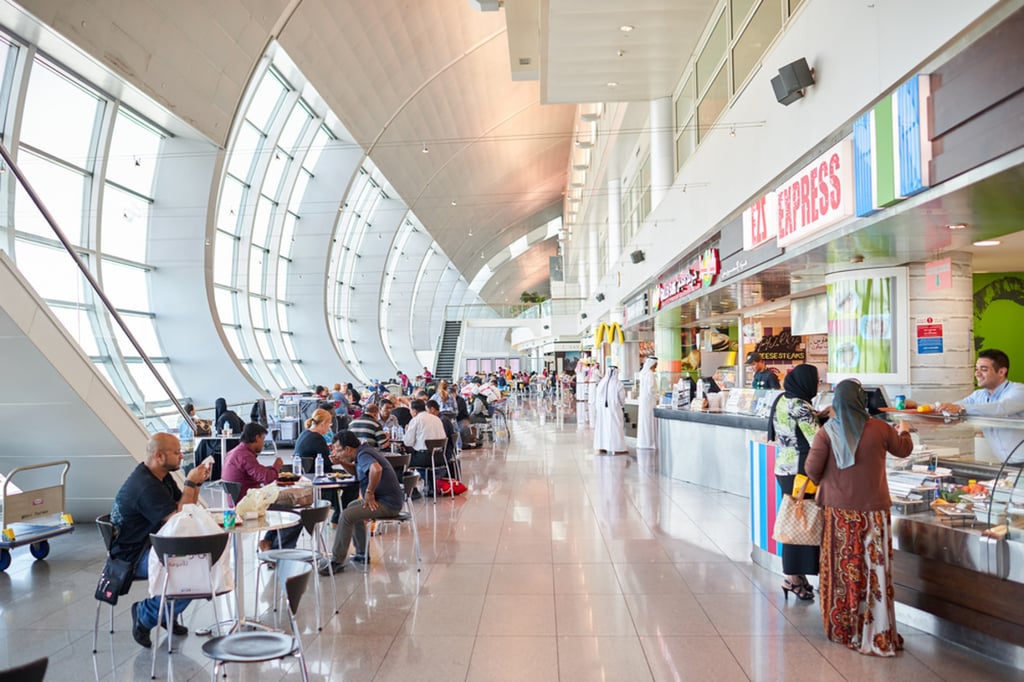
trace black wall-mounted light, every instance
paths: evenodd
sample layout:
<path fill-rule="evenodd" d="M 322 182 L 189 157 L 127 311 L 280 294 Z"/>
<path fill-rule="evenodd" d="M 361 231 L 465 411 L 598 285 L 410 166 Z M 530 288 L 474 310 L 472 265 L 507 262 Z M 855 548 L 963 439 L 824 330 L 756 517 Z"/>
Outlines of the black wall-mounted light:
<path fill-rule="evenodd" d="M 602 293 L 598 293 L 595 298 L 599 302 L 603 302 L 601 301 L 605 300 L 605 295 Z"/>
<path fill-rule="evenodd" d="M 777 101 L 787 106 L 803 97 L 805 89 L 815 84 L 814 74 L 804 57 L 780 68 L 777 76 L 771 79 L 771 83 Z"/>
<path fill-rule="evenodd" d="M 634 264 L 639 264 L 645 260 L 645 255 L 643 251 L 638 249 L 638 250 L 633 251 L 630 255 L 631 262 Z"/>
<path fill-rule="evenodd" d="M 581 319 L 587 319 L 588 315 L 584 312 L 583 311 L 580 315 Z"/>

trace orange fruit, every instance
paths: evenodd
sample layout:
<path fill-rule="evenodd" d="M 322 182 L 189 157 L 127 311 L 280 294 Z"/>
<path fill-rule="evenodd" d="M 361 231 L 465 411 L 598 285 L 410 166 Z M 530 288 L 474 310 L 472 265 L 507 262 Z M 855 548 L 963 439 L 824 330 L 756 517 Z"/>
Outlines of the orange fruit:
<path fill-rule="evenodd" d="M 917 407 L 917 412 L 922 413 L 932 413 L 932 406 L 929 404 L 922 404 Z"/>

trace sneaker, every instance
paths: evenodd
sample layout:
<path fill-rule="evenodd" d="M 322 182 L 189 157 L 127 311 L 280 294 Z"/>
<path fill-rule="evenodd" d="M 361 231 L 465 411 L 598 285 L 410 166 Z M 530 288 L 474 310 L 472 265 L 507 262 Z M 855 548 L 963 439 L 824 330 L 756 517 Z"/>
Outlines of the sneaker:
<path fill-rule="evenodd" d="M 366 554 L 355 553 L 350 556 L 350 560 L 358 563 L 365 564 L 370 564 L 370 557 Z"/>
<path fill-rule="evenodd" d="M 171 631 L 173 635 L 178 636 L 187 636 L 189 633 L 189 629 L 181 623 L 179 623 L 176 618 L 172 625 Z M 161 627 L 167 628 L 164 622 L 161 622 Z"/>
<path fill-rule="evenodd" d="M 149 629 L 140 624 L 138 614 L 139 602 L 136 602 L 131 605 L 132 627 L 132 635 L 135 641 L 141 646 L 145 648 L 151 648 L 152 643 Z"/>
<path fill-rule="evenodd" d="M 325 563 L 318 571 L 321 576 L 329 576 L 343 572 L 345 567 L 345 564 L 332 560 L 328 563 Z"/>

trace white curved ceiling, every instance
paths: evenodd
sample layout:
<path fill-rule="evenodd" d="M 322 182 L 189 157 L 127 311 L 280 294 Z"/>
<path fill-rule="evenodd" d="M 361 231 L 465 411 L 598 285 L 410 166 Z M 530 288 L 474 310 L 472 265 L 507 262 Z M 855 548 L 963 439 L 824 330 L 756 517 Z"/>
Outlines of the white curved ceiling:
<path fill-rule="evenodd" d="M 670 95 L 713 6 L 714 0 L 638 0 L 625 9 L 612 0 L 539 0 L 538 13 L 480 12 L 467 0 L 234 0 L 165 2 L 161 0 L 24 0 L 20 5 L 220 145 L 226 145 L 233 117 L 250 76 L 270 41 L 277 39 L 469 282 L 486 260 L 560 210 L 569 157 L 575 105 L 541 102 L 648 98 Z M 547 249 L 533 249 L 517 258 L 532 261 L 500 268 L 487 288 L 488 296 L 504 290 L 513 302 L 521 289 L 547 290 Z M 513 80 L 506 14 L 516 35 L 540 35 L 536 58 L 544 62 L 539 81 Z M 613 57 L 624 37 L 618 29 L 625 17 L 636 26 L 626 57 Z M 603 91 L 609 59 L 615 59 L 616 78 L 623 83 L 616 98 Z M 524 43 L 514 38 L 513 51 Z"/>

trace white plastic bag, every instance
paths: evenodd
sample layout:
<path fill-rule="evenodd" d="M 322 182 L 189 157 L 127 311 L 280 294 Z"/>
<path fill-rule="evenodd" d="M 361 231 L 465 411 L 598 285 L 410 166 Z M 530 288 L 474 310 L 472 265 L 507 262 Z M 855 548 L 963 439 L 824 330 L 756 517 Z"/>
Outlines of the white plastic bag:
<path fill-rule="evenodd" d="M 246 514 L 254 512 L 261 516 L 263 516 L 268 508 L 276 501 L 279 493 L 279 489 L 275 482 L 258 488 L 251 488 L 243 499 L 239 501 L 235 508 L 238 519 L 244 519 Z"/>
<path fill-rule="evenodd" d="M 194 504 L 186 504 L 181 511 L 171 516 L 156 535 L 163 537 L 182 537 L 220 534 L 225 532 L 214 519 L 210 512 Z M 167 589 L 168 594 L 182 594 L 205 592 L 209 589 L 205 575 L 207 562 L 203 556 L 174 558 L 174 568 Z M 212 581 L 215 592 L 219 594 L 234 589 L 234 577 L 230 560 L 230 547 L 227 547 L 212 570 Z M 157 597 L 161 594 L 165 568 L 152 550 L 149 554 L 148 575 L 150 595 Z"/>

